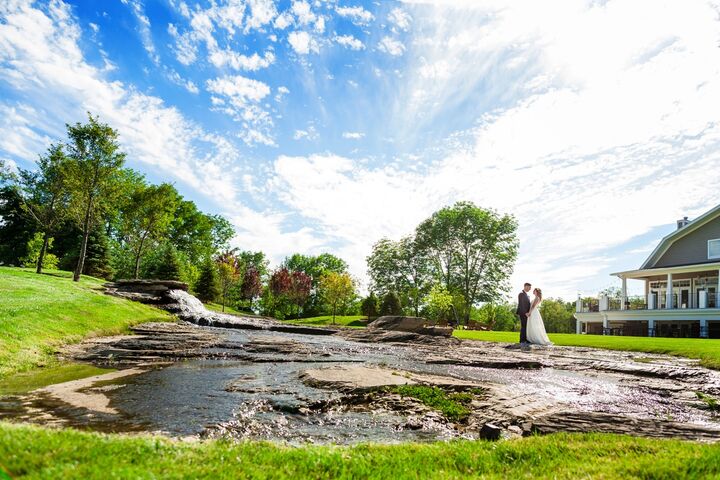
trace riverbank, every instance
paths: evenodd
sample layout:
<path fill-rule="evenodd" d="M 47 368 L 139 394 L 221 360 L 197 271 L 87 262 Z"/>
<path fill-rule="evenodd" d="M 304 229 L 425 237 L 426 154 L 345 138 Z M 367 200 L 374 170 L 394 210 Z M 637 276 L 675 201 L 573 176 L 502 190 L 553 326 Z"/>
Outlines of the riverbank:
<path fill-rule="evenodd" d="M 700 360 L 700 365 L 710 369 L 720 370 L 720 340 L 712 339 L 640 337 L 564 334 L 552 334 L 548 336 L 557 346 L 572 346 L 598 348 L 610 350 L 638 352 L 653 354 L 664 354 Z M 458 338 L 468 340 L 476 340 L 492 342 L 498 342 L 517 343 L 519 334 L 515 332 L 481 331 L 473 330 L 455 330 L 453 335 Z"/>
<path fill-rule="evenodd" d="M 102 287 L 104 280 L 83 276 L 79 283 L 72 282 L 72 272 L 50 270 L 38 276 L 32 269 L 0 267 L 0 368 L 0 380 L 14 373 L 30 370 L 35 367 L 57 365 L 55 354 L 60 345 L 77 342 L 87 337 L 127 333 L 130 326 L 151 321 L 166 321 L 171 319 L 170 315 L 158 309 L 138 303 L 105 295 Z"/>
<path fill-rule="evenodd" d="M 13 477 L 81 479 L 110 478 L 206 478 L 221 479 L 244 478 L 451 478 L 478 476 L 489 479 L 502 478 L 716 478 L 720 473 L 720 446 L 672 440 L 654 440 L 607 434 L 559 434 L 498 442 L 464 441 L 391 445 L 368 444 L 346 447 L 308 445 L 300 448 L 265 442 L 234 443 L 219 441 L 185 442 L 150 436 L 107 435 L 81 432 L 70 429 L 57 430 L 0 422 L 0 467 Z"/>

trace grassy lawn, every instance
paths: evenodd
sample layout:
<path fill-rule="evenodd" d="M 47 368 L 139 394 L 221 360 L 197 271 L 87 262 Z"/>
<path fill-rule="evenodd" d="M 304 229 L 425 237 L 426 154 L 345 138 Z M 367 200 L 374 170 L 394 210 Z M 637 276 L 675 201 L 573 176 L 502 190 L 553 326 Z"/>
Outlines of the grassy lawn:
<path fill-rule="evenodd" d="M 291 318 L 286 320 L 287 322 L 300 325 L 321 326 L 333 325 L 333 319 L 332 314 L 328 316 L 322 316 L 306 318 L 302 318 L 297 320 Z M 357 316 L 335 316 L 335 325 L 339 326 L 361 328 L 365 327 L 367 325 L 366 321 L 367 317 L 361 315 Z"/>
<path fill-rule="evenodd" d="M 577 346 L 660 354 L 666 354 L 696 359 L 700 359 L 703 366 L 715 369 L 720 369 L 720 340 L 714 339 L 688 339 L 649 337 L 632 337 L 565 334 L 549 334 L 550 339 L 557 345 L 566 346 Z M 457 338 L 497 342 L 518 342 L 519 332 L 474 331 L 476 330 L 455 330 L 454 334 Z"/>
<path fill-rule="evenodd" d="M 59 345 L 78 341 L 89 336 L 107 335 L 127 332 L 130 325 L 150 321 L 165 321 L 171 318 L 168 314 L 152 307 L 102 294 L 104 280 L 84 276 L 78 284 L 71 281 L 71 272 L 51 271 L 38 276 L 33 270 L 7 267 L 0 267 L 0 380 L 10 374 L 27 370 L 37 366 L 52 365 L 56 362 L 53 355 Z"/>
<path fill-rule="evenodd" d="M 108 435 L 81 432 L 69 429 L 55 430 L 0 422 L 0 467 L 15 477 L 34 479 L 46 478 L 79 479 L 111 478 L 164 479 L 205 478 L 219 479 L 242 478 L 368 478 L 389 479 L 412 478 L 589 478 L 717 478 L 720 473 L 720 446 L 670 440 L 651 440 L 626 436 L 593 434 L 561 434 L 492 443 L 483 441 L 463 441 L 392 445 L 366 444 L 348 447 L 328 446 L 306 446 L 299 448 L 279 444 L 251 442 L 235 443 L 216 441 L 185 443 L 159 437 Z"/>

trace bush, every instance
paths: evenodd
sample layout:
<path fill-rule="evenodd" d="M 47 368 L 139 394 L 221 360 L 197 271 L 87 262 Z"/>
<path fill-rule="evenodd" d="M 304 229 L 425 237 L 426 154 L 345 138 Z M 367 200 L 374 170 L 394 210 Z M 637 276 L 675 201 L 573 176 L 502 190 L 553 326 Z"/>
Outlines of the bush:
<path fill-rule="evenodd" d="M 388 315 L 402 315 L 403 313 L 401 305 L 398 296 L 393 292 L 388 292 L 383 298 L 379 313 L 381 316 Z"/>
<path fill-rule="evenodd" d="M 360 310 L 362 315 L 364 315 L 369 318 L 373 318 L 378 316 L 378 299 L 373 292 L 369 296 L 362 300 Z"/>

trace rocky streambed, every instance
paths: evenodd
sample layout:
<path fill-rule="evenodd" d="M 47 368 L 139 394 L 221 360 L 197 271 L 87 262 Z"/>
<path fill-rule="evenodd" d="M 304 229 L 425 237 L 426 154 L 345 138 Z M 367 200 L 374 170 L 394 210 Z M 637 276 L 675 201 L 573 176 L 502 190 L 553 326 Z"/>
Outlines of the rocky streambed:
<path fill-rule="evenodd" d="M 180 322 L 143 324 L 134 329 L 134 335 L 92 339 L 63 351 L 70 360 L 119 369 L 109 374 L 51 386 L 24 394 L 0 398 L 0 418 L 117 432 L 149 431 L 190 438 L 222 437 L 324 443 L 423 441 L 458 438 L 495 438 L 562 431 L 602 431 L 657 437 L 674 437 L 710 441 L 720 440 L 720 417 L 701 396 L 720 397 L 720 372 L 703 369 L 693 361 L 674 357 L 572 347 L 545 347 L 522 350 L 501 344 L 459 340 L 443 336 L 443 331 L 425 330 L 421 333 L 378 329 L 334 329 L 290 326 L 270 319 L 232 316 L 209 312 L 184 290 L 153 285 L 149 294 L 134 286 L 110 292 L 161 306 L 178 314 Z"/>

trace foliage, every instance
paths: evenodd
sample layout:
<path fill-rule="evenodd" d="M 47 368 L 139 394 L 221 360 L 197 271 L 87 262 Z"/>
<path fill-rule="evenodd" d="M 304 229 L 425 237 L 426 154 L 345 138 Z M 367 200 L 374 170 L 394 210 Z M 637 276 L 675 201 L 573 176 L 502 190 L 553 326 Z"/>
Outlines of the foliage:
<path fill-rule="evenodd" d="M 471 307 L 478 302 L 486 302 L 498 299 L 503 291 L 507 290 L 507 280 L 513 268 L 517 256 L 518 242 L 516 234 L 517 222 L 512 215 L 499 216 L 496 212 L 478 207 L 470 202 L 459 202 L 451 207 L 444 208 L 436 212 L 417 227 L 416 236 L 418 248 L 430 258 L 434 269 L 435 278 L 443 283 L 449 292 L 456 290 L 462 294 L 465 321 L 469 320 Z"/>
<path fill-rule="evenodd" d="M 379 313 L 381 316 L 388 315 L 402 315 L 402 308 L 398 297 L 395 293 L 391 291 L 384 295 L 381 303 Z"/>
<path fill-rule="evenodd" d="M 333 319 L 333 315 L 325 315 L 321 316 L 303 318 L 291 321 L 294 324 L 316 326 L 324 326 L 333 325 L 356 328 L 364 328 L 367 326 L 369 319 L 362 315 L 338 315 Z"/>
<path fill-rule="evenodd" d="M 294 254 L 285 259 L 282 266 L 286 268 L 290 271 L 302 272 L 311 278 L 311 289 L 305 301 L 302 306 L 303 315 L 308 316 L 317 315 L 324 312 L 323 298 L 322 293 L 319 288 L 320 279 L 325 275 L 331 272 L 340 273 L 346 273 L 348 267 L 345 261 L 329 253 L 324 253 L 317 256 L 311 256 L 298 254 Z"/>
<path fill-rule="evenodd" d="M 450 311 L 453 304 L 453 297 L 442 284 L 435 284 L 431 289 L 425 300 L 427 307 L 429 318 L 436 321 L 447 321 L 449 318 Z"/>
<path fill-rule="evenodd" d="M 574 316 L 575 310 L 575 306 L 574 302 L 566 302 L 561 299 L 545 298 L 540 305 L 540 312 L 544 322 L 545 326 L 547 332 L 560 333 L 574 333 L 576 324 Z"/>
<path fill-rule="evenodd" d="M 239 260 L 236 256 L 234 251 L 228 250 L 219 254 L 216 260 L 220 290 L 220 294 L 222 309 L 223 312 L 228 299 L 228 294 L 231 288 L 236 285 L 240 277 L 240 273 L 241 265 Z"/>
<path fill-rule="evenodd" d="M 339 273 L 331 271 L 321 277 L 319 286 L 325 301 L 330 305 L 333 318 L 333 325 L 335 322 L 335 318 L 338 311 L 343 311 L 353 299 L 355 295 L 355 286 L 353 281 L 349 274 L 345 273 Z"/>
<path fill-rule="evenodd" d="M 398 385 L 387 389 L 402 396 L 414 398 L 426 405 L 441 412 L 447 419 L 453 422 L 463 422 L 469 417 L 470 413 L 468 406 L 475 396 L 468 393 L 453 393 L 449 394 L 439 387 L 422 385 Z"/>
<path fill-rule="evenodd" d="M 515 307 L 504 303 L 487 303 L 478 308 L 473 311 L 473 318 L 491 330 L 502 331 L 515 331 L 519 329 L 519 320 L 515 312 Z"/>
<path fill-rule="evenodd" d="M 666 354 L 696 359 L 700 359 L 700 364 L 705 367 L 720 370 L 720 340 L 714 339 L 672 338 L 620 336 L 552 333 L 548 336 L 554 344 L 560 346 L 575 346 L 650 353 Z M 453 335 L 461 339 L 518 343 L 518 334 L 513 332 L 487 331 L 455 330 Z"/>
<path fill-rule="evenodd" d="M 123 214 L 123 219 L 121 228 L 123 240 L 129 245 L 133 252 L 134 258 L 134 278 L 140 278 L 140 263 L 150 241 L 157 241 L 166 236 L 176 208 L 177 193 L 172 185 L 165 184 L 154 186 L 141 186 L 131 194 L 129 203 Z"/>
<path fill-rule="evenodd" d="M 89 233 L 86 246 L 86 256 L 83 266 L 82 274 L 107 279 L 112 278 L 113 272 L 111 253 L 107 235 L 101 226 L 95 226 Z M 59 268 L 66 270 L 72 270 L 77 265 L 78 259 L 78 251 L 82 233 L 74 226 L 65 232 L 72 250 L 67 251 L 64 256 L 60 259 Z"/>
<path fill-rule="evenodd" d="M 398 294 L 404 304 L 414 312 L 415 316 L 419 316 L 422 298 L 429 292 L 432 282 L 430 262 L 424 250 L 420 248 L 414 237 L 410 236 L 404 238 L 397 242 L 387 239 L 382 239 L 373 246 L 371 255 L 367 257 L 368 271 L 371 281 L 371 290 L 376 291 L 382 295 L 392 291 Z"/>
<path fill-rule="evenodd" d="M 9 374 L 56 362 L 55 352 L 59 344 L 76 342 L 87 336 L 117 334 L 127 332 L 127 327 L 141 322 L 169 320 L 169 316 L 156 308 L 98 293 L 105 281 L 91 277 L 83 277 L 79 283 L 72 283 L 70 272 L 48 271 L 49 275 L 36 275 L 33 270 L 5 267 L 0 267 L 0 335 L 0 380 Z"/>
<path fill-rule="evenodd" d="M 27 244 L 34 236 L 36 232 L 36 223 L 23 208 L 23 199 L 19 190 L 13 184 L 0 187 L 0 223 L 0 264 L 19 266 L 20 259 L 27 256 Z"/>
<path fill-rule="evenodd" d="M 110 209 L 117 196 L 120 176 L 120 170 L 124 163 L 125 154 L 119 151 L 118 136 L 117 132 L 106 124 L 100 123 L 97 118 L 90 115 L 87 124 L 66 125 L 69 142 L 66 146 L 68 162 L 66 172 L 66 183 L 70 196 L 70 211 L 84 234 L 78 254 L 78 263 L 75 269 L 73 280 L 78 281 L 83 270 L 89 234 L 105 212 Z"/>
<path fill-rule="evenodd" d="M 296 314 L 296 318 L 299 318 L 300 314 L 300 310 L 310 296 L 312 285 L 312 278 L 304 272 L 300 271 L 293 271 L 290 276 L 290 287 L 287 293 L 288 298 L 292 304 L 297 307 Z"/>
<path fill-rule="evenodd" d="M 23 267 L 38 267 L 40 264 L 39 259 L 42 254 L 44 257 L 43 265 L 49 269 L 56 269 L 58 265 L 58 257 L 49 253 L 42 253 L 46 250 L 52 248 L 53 239 L 51 237 L 46 239 L 45 235 L 41 232 L 37 232 L 27 245 L 27 255 L 19 260 Z"/>
<path fill-rule="evenodd" d="M 378 299 L 372 291 L 368 296 L 363 299 L 361 305 L 361 313 L 369 318 L 373 318 L 378 316 L 379 312 Z"/>
<path fill-rule="evenodd" d="M 40 247 L 33 254 L 37 273 L 41 273 L 47 252 L 50 247 L 50 238 L 57 233 L 58 227 L 63 221 L 67 215 L 69 199 L 66 181 L 68 161 L 60 145 L 52 145 L 45 156 L 41 156 L 37 162 L 38 170 L 34 172 L 22 169 L 19 172 L 19 183 L 23 197 L 22 207 L 36 223 L 41 233 Z M 47 268 L 54 268 L 58 265 L 56 257 L 54 265 L 48 263 Z"/>
<path fill-rule="evenodd" d="M 182 280 L 182 269 L 180 261 L 178 257 L 178 253 L 174 246 L 169 243 L 165 243 L 162 247 L 160 251 L 159 261 L 155 262 L 151 265 L 147 276 L 151 278 L 166 280 Z"/>
<path fill-rule="evenodd" d="M 720 404 L 717 399 L 711 396 L 698 391 L 699 392 L 695 392 L 698 399 L 705 403 L 708 409 L 712 411 L 720 411 Z"/>
<path fill-rule="evenodd" d="M 241 295 L 241 299 L 251 302 L 256 298 L 262 294 L 262 286 L 260 274 L 258 270 L 254 265 L 247 266 L 244 272 L 240 291 Z"/>
<path fill-rule="evenodd" d="M 203 302 L 211 302 L 216 300 L 220 294 L 220 289 L 218 279 L 218 275 L 215 264 L 208 258 L 202 265 L 200 269 L 199 276 L 194 288 L 195 295 Z"/>

